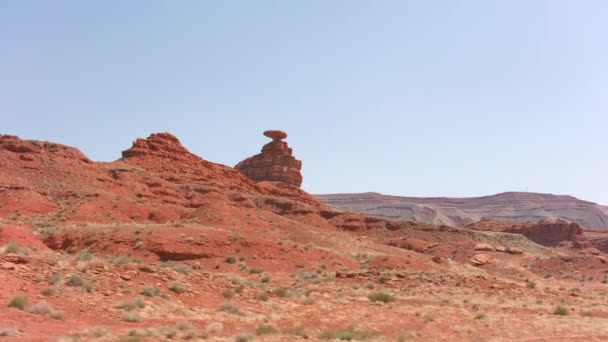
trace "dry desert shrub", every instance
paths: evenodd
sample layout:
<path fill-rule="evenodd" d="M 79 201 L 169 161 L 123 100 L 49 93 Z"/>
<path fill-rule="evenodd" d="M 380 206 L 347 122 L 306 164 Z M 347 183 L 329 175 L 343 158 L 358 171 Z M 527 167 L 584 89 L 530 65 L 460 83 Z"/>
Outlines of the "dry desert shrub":
<path fill-rule="evenodd" d="M 237 315 L 241 314 L 239 306 L 233 302 L 229 301 L 226 301 L 222 303 L 218 309 L 218 311 L 220 311 L 228 313 Z"/>
<path fill-rule="evenodd" d="M 569 310 L 566 308 L 568 307 L 562 306 L 561 305 L 556 307 L 553 313 L 555 315 L 564 316 L 568 316 L 569 314 Z"/>
<path fill-rule="evenodd" d="M 133 299 L 122 301 L 118 303 L 114 306 L 116 308 L 125 310 L 129 311 L 137 309 L 140 309 L 145 307 L 145 301 L 141 298 L 136 298 L 134 299 Z"/>
<path fill-rule="evenodd" d="M 143 295 L 150 297 L 153 297 L 159 295 L 160 291 L 159 289 L 153 286 L 144 286 L 141 291 L 140 293 Z"/>
<path fill-rule="evenodd" d="M 253 341 L 253 337 L 250 334 L 246 333 L 238 333 L 234 338 L 234 342 L 248 342 Z"/>
<path fill-rule="evenodd" d="M 369 301 L 376 302 L 389 303 L 394 301 L 394 297 L 389 294 L 382 292 L 376 292 L 378 293 L 370 294 L 368 297 Z"/>
<path fill-rule="evenodd" d="M 16 308 L 20 310 L 25 310 L 28 306 L 28 302 L 29 304 L 28 298 L 24 295 L 15 295 L 10 301 L 7 307 L 11 307 Z"/>
<path fill-rule="evenodd" d="M 121 320 L 128 322 L 137 322 L 141 321 L 141 317 L 138 312 L 134 311 L 124 311 L 121 316 Z"/>
<path fill-rule="evenodd" d="M 222 331 L 223 329 L 223 324 L 218 322 L 213 322 L 215 323 L 210 323 L 206 328 L 207 333 L 218 333 Z"/>
<path fill-rule="evenodd" d="M 182 293 L 186 292 L 186 285 L 179 281 L 174 281 L 170 283 L 168 289 L 176 293 Z"/>

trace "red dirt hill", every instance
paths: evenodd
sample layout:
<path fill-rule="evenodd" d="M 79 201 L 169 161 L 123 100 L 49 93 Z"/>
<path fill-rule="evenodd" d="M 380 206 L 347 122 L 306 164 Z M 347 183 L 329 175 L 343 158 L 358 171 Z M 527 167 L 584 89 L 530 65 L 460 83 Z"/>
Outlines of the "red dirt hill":
<path fill-rule="evenodd" d="M 156 340 L 250 340 L 236 337 L 241 332 L 258 333 L 260 341 L 325 340 L 343 336 L 361 339 L 375 336 L 384 340 L 482 340 L 504 335 L 514 340 L 535 339 L 539 334 L 554 341 L 601 340 L 608 337 L 608 307 L 596 304 L 603 292 L 607 259 L 582 250 L 545 248 L 518 234 L 472 230 L 372 217 L 335 210 L 295 186 L 280 182 L 254 182 L 233 168 L 209 162 L 189 152 L 171 133 L 159 133 L 136 141 L 114 162 L 93 162 L 75 148 L 48 142 L 22 140 L 14 136 L 0 135 L 0 284 L 0 335 L 8 340 L 47 341 L 53 336 L 68 335 L 70 340 L 117 340 L 128 335 Z M 565 303 L 573 311 L 593 307 L 586 315 L 549 316 L 555 303 Z M 30 299 L 29 305 L 11 305 L 19 293 Z M 588 282 L 583 291 L 570 294 L 568 289 L 581 285 L 582 278 Z M 540 284 L 538 290 L 529 289 L 531 278 Z"/>

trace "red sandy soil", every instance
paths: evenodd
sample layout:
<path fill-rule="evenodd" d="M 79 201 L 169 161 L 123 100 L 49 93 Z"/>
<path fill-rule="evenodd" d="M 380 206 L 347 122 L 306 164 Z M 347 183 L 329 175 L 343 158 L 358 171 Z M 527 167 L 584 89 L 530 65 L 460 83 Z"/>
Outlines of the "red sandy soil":
<path fill-rule="evenodd" d="M 187 151 L 172 134 L 162 133 L 138 140 L 114 163 L 94 163 L 74 148 L 47 142 L 25 141 L 13 136 L 0 136 L 0 327 L 3 340 L 46 341 L 128 341 L 194 340 L 231 341 L 246 333 L 240 340 L 277 341 L 343 339 L 382 341 L 608 341 L 608 289 L 606 255 L 598 251 L 564 245 L 548 249 L 519 234 L 448 227 L 368 217 L 334 210 L 298 188 L 271 182 L 254 183 L 234 169 L 203 160 Z M 19 293 L 30 301 L 23 310 L 8 305 Z M 379 293 L 390 295 L 388 302 L 369 300 Z M 567 308 L 568 315 L 553 314 L 557 307 Z M 472 266 L 471 259 L 489 261 L 479 266 Z"/>

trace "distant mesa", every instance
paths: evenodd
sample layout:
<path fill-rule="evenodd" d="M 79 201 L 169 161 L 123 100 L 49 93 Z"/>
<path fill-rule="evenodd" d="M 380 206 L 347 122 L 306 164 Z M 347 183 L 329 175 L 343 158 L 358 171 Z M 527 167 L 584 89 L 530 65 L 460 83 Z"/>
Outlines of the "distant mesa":
<path fill-rule="evenodd" d="M 261 153 L 246 159 L 238 163 L 235 168 L 249 178 L 257 182 L 265 181 L 278 182 L 282 182 L 296 187 L 300 187 L 302 182 L 301 167 L 301 161 L 292 156 L 292 149 L 288 147 L 287 142 L 281 141 L 288 136 L 285 132 L 278 130 L 269 130 L 262 133 L 267 137 L 273 139 L 273 141 L 263 146 Z"/>

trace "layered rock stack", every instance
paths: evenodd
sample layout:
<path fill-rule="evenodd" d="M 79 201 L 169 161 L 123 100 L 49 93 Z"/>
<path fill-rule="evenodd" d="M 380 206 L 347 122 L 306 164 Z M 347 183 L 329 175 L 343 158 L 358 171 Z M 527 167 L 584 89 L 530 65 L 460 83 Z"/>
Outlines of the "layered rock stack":
<path fill-rule="evenodd" d="M 299 188 L 302 182 L 301 167 L 301 161 L 292 156 L 292 149 L 288 147 L 287 142 L 281 141 L 287 137 L 286 132 L 275 130 L 264 131 L 264 135 L 274 140 L 263 146 L 261 153 L 246 159 L 237 164 L 235 168 L 251 179 L 257 182 L 266 181 L 282 182 Z"/>

